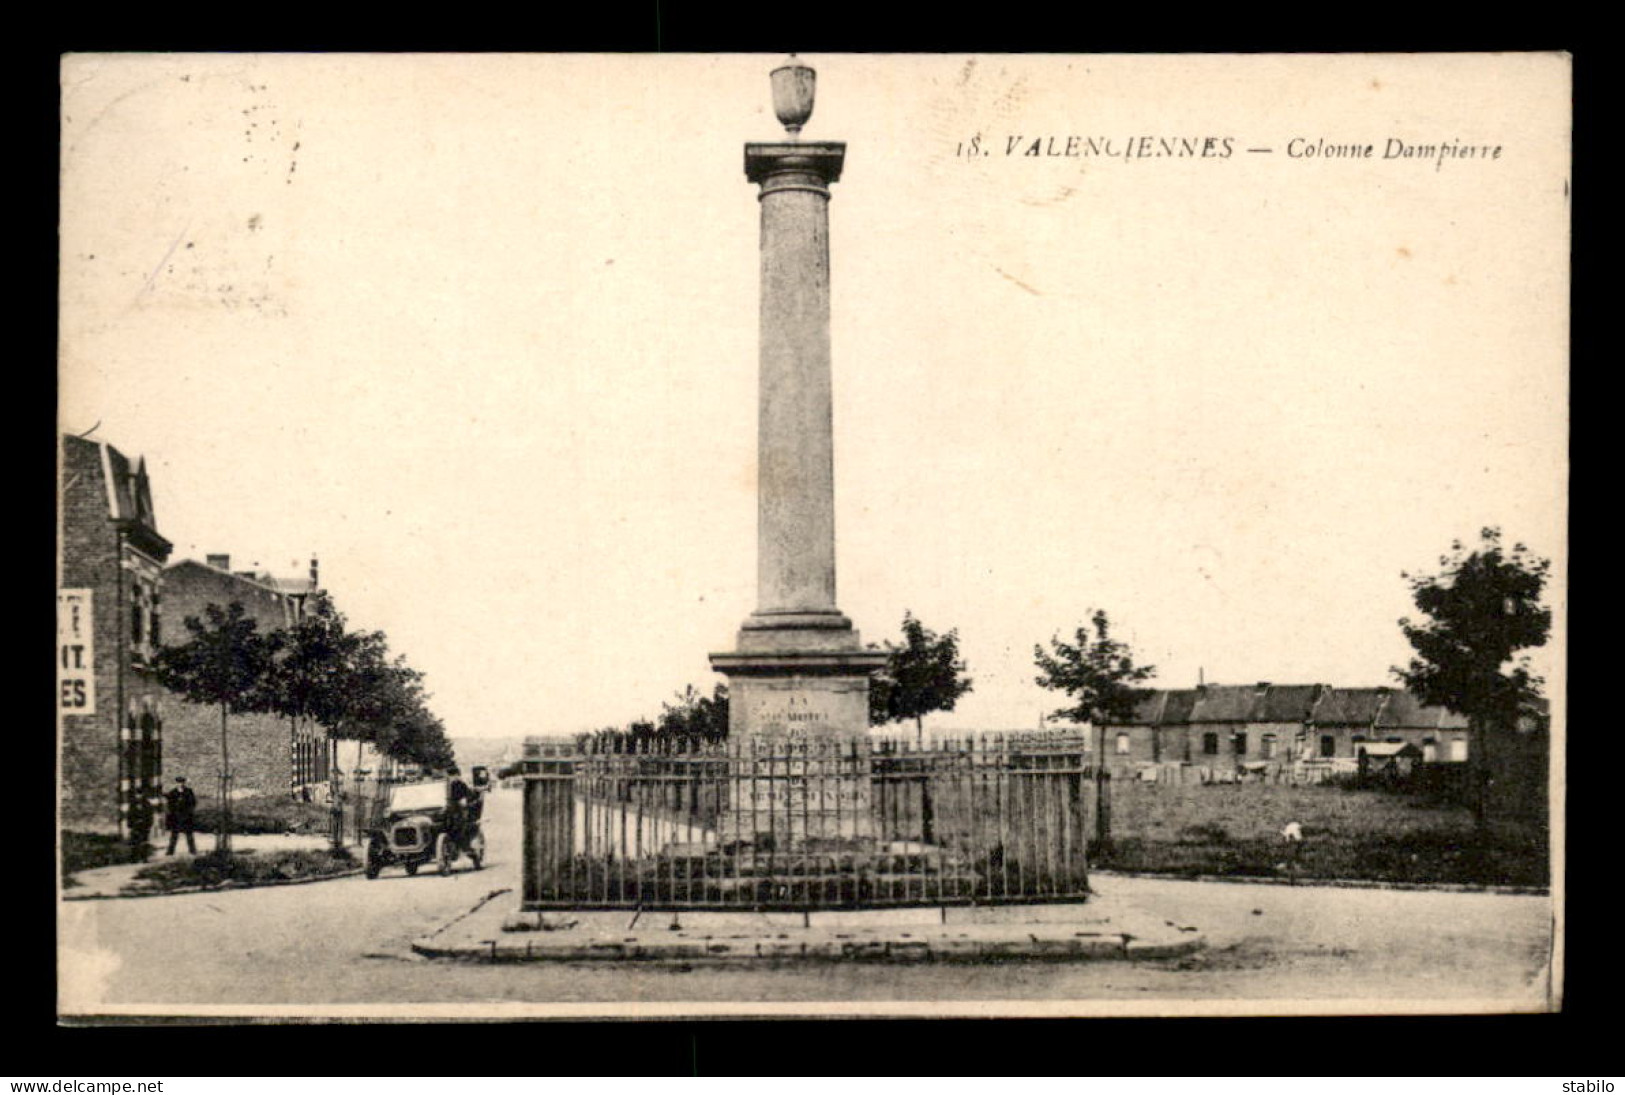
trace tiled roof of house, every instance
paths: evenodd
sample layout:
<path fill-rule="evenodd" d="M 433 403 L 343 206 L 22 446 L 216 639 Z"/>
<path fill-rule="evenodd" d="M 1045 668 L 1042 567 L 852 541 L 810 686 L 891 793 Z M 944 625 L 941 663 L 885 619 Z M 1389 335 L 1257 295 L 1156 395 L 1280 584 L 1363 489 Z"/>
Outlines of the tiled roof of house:
<path fill-rule="evenodd" d="M 1156 689 L 1148 689 L 1143 692 L 1132 716 L 1124 720 L 1112 720 L 1112 725 L 1123 725 L 1146 726 L 1159 724 L 1169 695 L 1166 690 Z"/>
<path fill-rule="evenodd" d="M 1208 685 L 1200 688 L 1190 718 L 1191 723 L 1224 722 L 1244 722 L 1257 721 L 1257 714 L 1262 711 L 1266 688 L 1258 685 Z"/>
<path fill-rule="evenodd" d="M 1392 690 L 1387 688 L 1334 688 L 1327 689 L 1313 710 L 1312 721 L 1318 726 L 1344 726 L 1369 727 L 1373 725 Z"/>
<path fill-rule="evenodd" d="M 1397 690 L 1391 693 L 1379 716 L 1377 727 L 1385 729 L 1464 729 L 1468 726 L 1466 717 L 1439 706 L 1425 705 L 1415 694 Z"/>
<path fill-rule="evenodd" d="M 1119 726 L 1143 726 L 1183 724 L 1188 721 L 1196 693 L 1194 689 L 1173 690 L 1161 689 L 1146 689 L 1132 716 L 1124 720 L 1114 720 L 1108 725 Z"/>
<path fill-rule="evenodd" d="M 1317 685 L 1271 685 L 1266 692 L 1256 721 L 1269 722 L 1286 722 L 1301 723 L 1307 720 L 1325 686 Z"/>
<path fill-rule="evenodd" d="M 1162 713 L 1162 725 L 1178 725 L 1188 723 L 1197 697 L 1197 689 L 1167 690 L 1167 702 Z"/>
<path fill-rule="evenodd" d="M 1149 689 L 1144 692 L 1131 718 L 1110 724 L 1125 726 L 1168 726 L 1198 723 L 1312 723 L 1318 726 L 1372 727 L 1382 729 L 1417 729 L 1458 730 L 1467 728 L 1467 719 L 1442 707 L 1425 705 L 1411 693 L 1388 687 L 1340 688 L 1323 685 L 1252 685 L 1207 685 L 1192 689 Z"/>

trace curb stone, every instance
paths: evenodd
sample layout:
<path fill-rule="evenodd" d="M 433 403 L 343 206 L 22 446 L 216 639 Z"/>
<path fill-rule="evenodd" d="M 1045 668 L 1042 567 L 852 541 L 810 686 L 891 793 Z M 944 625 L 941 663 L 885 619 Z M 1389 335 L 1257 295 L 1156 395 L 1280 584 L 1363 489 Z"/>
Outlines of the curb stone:
<path fill-rule="evenodd" d="M 412 951 L 429 958 L 490 963 L 559 961 L 568 962 L 726 962 L 839 961 L 899 964 L 944 961 L 1155 959 L 1177 957 L 1197 952 L 1206 944 L 1198 938 L 1178 943 L 1136 942 L 1122 935 L 1081 941 L 1064 939 L 1026 939 L 845 940 L 829 939 L 802 941 L 736 939 L 726 942 L 710 939 L 649 942 L 585 939 L 562 946 L 553 945 L 538 949 L 530 939 L 523 944 L 486 940 L 482 944 L 435 945 L 428 936 L 413 942 Z"/>
<path fill-rule="evenodd" d="M 466 923 L 496 898 L 509 890 L 488 893 L 474 908 L 410 943 L 413 952 L 426 958 L 479 963 L 554 962 L 720 963 L 845 962 L 897 964 L 957 961 L 1060 960 L 1133 960 L 1178 957 L 1203 949 L 1205 941 L 1196 929 L 1171 924 L 1155 938 L 1141 938 L 1125 931 L 1105 929 L 1099 921 L 1080 931 L 1081 923 L 1020 921 L 1006 924 L 906 925 L 796 929 L 754 924 L 703 927 L 684 930 L 619 928 L 601 924 L 579 927 L 577 920 L 551 930 L 506 931 L 488 910 L 489 923 Z"/>
<path fill-rule="evenodd" d="M 1090 870 L 1091 876 L 1115 877 L 1176 881 L 1361 889 L 1376 889 L 1462 893 L 1483 893 L 1525 896 L 1550 896 L 1550 887 L 1455 883 L 1399 882 L 1359 879 L 1298 878 L 1294 879 L 1272 876 L 1240 876 L 1203 874 L 1195 875 L 1166 872 L 1101 869 Z"/>

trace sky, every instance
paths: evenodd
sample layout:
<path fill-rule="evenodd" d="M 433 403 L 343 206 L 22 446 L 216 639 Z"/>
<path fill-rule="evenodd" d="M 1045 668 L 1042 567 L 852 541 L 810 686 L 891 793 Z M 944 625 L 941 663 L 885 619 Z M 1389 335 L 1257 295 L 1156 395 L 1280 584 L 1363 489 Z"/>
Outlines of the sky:
<path fill-rule="evenodd" d="M 847 141 L 846 169 L 830 201 L 839 605 L 871 642 L 897 638 L 905 609 L 939 632 L 956 628 L 975 690 L 928 724 L 950 729 L 1030 727 L 1062 701 L 1034 685 L 1033 644 L 1070 633 L 1098 606 L 1165 687 L 1262 681 L 1377 686 L 1409 655 L 1396 621 L 1411 610 L 1403 574 L 1437 569 L 1440 554 L 1491 524 L 1552 562 L 1556 636 L 1535 663 L 1561 691 L 1567 510 L 1569 66 L 1557 55 L 1273 57 L 814 55 L 819 97 L 805 139 Z M 180 559 L 228 552 L 235 567 L 302 575 L 311 557 L 352 626 L 382 629 L 425 681 L 452 737 L 567 733 L 655 715 L 679 690 L 720 681 L 708 664 L 754 607 L 758 213 L 741 146 L 779 138 L 762 56 L 80 55 L 63 62 L 60 423 L 148 461 L 159 527 Z M 1500 149 L 1499 156 L 1386 156 L 1395 144 Z M 1181 140 L 1213 155 L 1123 156 Z M 1373 155 L 1303 156 L 1320 142 Z"/>

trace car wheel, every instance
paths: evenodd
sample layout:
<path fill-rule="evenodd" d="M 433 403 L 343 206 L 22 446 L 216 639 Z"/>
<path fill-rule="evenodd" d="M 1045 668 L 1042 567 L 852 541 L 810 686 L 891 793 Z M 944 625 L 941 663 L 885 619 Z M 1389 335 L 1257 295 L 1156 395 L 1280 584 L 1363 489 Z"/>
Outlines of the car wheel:
<path fill-rule="evenodd" d="M 377 878 L 383 866 L 383 859 L 381 851 L 377 845 L 370 845 L 367 852 L 365 864 L 365 877 L 370 880 Z"/>

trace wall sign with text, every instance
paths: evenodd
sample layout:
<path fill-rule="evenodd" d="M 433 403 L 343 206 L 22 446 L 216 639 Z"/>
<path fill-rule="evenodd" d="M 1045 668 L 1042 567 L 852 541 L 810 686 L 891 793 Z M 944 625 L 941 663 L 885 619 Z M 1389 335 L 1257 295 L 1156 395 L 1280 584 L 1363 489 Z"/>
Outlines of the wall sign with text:
<path fill-rule="evenodd" d="M 59 594 L 58 613 L 59 679 L 59 709 L 63 714 L 90 715 L 95 713 L 93 627 L 93 591 L 86 589 L 60 589 Z"/>

